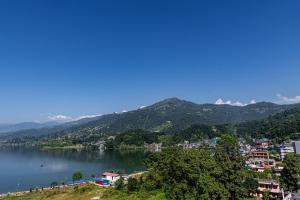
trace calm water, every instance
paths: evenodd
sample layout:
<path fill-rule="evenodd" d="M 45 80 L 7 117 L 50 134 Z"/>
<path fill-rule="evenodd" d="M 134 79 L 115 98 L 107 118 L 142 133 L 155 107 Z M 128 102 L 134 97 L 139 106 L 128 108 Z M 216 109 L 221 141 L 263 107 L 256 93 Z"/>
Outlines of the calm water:
<path fill-rule="evenodd" d="M 71 180 L 72 174 L 76 171 L 81 171 L 85 177 L 91 177 L 92 174 L 98 176 L 103 172 L 109 170 L 116 170 L 122 173 L 130 173 L 136 171 L 144 170 L 143 161 L 147 154 L 148 153 L 142 152 L 89 152 L 73 150 L 38 150 L 20 149 L 0 149 L 0 193 L 28 190 L 30 188 L 34 188 L 37 186 L 44 187 L 48 187 L 51 182 L 55 181 L 59 183 L 66 180 Z"/>

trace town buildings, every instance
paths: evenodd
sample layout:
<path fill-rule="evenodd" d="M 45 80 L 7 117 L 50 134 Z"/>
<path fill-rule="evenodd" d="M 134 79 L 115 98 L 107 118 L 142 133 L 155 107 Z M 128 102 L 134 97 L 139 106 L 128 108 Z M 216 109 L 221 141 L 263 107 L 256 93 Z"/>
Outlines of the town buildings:
<path fill-rule="evenodd" d="M 260 179 L 258 182 L 259 186 L 258 187 L 258 191 L 257 195 L 258 199 L 262 199 L 263 198 L 263 194 L 266 190 L 267 191 L 269 192 L 269 196 L 270 200 L 276 200 L 280 198 L 281 194 L 281 192 L 279 182 L 278 182 L 274 180 L 266 180 Z"/>
<path fill-rule="evenodd" d="M 281 145 L 279 150 L 280 152 L 280 156 L 281 160 L 284 160 L 285 156 L 289 153 L 293 153 L 295 152 L 294 150 L 294 146 L 293 148 L 292 144 L 283 144 L 285 145 Z"/>

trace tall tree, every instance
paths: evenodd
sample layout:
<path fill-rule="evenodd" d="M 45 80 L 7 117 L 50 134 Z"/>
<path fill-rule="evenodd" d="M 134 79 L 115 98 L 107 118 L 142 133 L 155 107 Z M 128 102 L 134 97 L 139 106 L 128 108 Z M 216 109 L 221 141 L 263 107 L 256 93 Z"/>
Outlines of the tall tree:
<path fill-rule="evenodd" d="M 159 175 L 162 179 L 163 187 L 165 191 L 167 198 L 172 199 L 202 199 L 207 200 L 228 199 L 228 194 L 224 186 L 217 181 L 217 177 L 221 175 L 222 171 L 211 155 L 211 152 L 204 150 L 185 150 L 177 148 L 171 148 L 155 154 L 148 159 L 147 164 L 151 171 Z"/>
<path fill-rule="evenodd" d="M 300 189 L 300 155 L 298 154 L 289 154 L 285 157 L 284 162 L 284 168 L 282 172 L 282 176 L 281 177 L 282 183 L 285 189 L 289 191 L 296 191 Z"/>
<path fill-rule="evenodd" d="M 219 139 L 216 147 L 215 158 L 218 165 L 222 168 L 222 172 L 218 178 L 218 179 L 225 187 L 229 191 L 230 199 L 234 200 L 244 196 L 244 189 L 242 185 L 244 181 L 243 173 L 244 169 L 244 165 L 245 163 L 244 159 L 241 155 L 239 149 L 239 145 L 235 137 L 228 135 L 222 135 L 220 141 Z"/>

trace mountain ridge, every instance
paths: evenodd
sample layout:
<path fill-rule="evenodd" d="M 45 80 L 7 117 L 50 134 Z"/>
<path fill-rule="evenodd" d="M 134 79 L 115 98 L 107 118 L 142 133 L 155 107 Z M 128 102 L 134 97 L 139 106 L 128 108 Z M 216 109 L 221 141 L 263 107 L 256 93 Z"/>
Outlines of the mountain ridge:
<path fill-rule="evenodd" d="M 35 129 L 19 131 L 6 134 L 13 137 L 28 136 L 35 136 L 52 134 L 56 135 L 75 134 L 117 134 L 132 129 L 143 129 L 156 132 L 160 132 L 175 133 L 181 130 L 185 129 L 194 124 L 205 124 L 209 125 L 228 124 L 235 124 L 255 120 L 259 120 L 295 107 L 300 107 L 300 104 L 281 105 L 268 102 L 259 102 L 255 104 L 251 104 L 244 106 L 236 106 L 224 104 L 220 105 L 212 104 L 199 104 L 173 97 L 155 103 L 146 107 L 122 113 L 116 113 L 99 116 L 95 118 L 84 119 L 64 124 L 49 128 Z"/>

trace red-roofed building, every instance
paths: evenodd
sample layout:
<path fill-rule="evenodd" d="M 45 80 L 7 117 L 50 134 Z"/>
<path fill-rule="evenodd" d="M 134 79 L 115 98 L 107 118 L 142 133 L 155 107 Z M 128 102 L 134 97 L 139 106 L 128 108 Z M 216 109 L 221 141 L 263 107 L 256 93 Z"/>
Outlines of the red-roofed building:
<path fill-rule="evenodd" d="M 109 180 L 110 182 L 114 182 L 118 180 L 120 177 L 120 175 L 116 173 L 106 172 L 105 171 L 102 175 L 103 178 Z"/>

